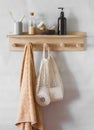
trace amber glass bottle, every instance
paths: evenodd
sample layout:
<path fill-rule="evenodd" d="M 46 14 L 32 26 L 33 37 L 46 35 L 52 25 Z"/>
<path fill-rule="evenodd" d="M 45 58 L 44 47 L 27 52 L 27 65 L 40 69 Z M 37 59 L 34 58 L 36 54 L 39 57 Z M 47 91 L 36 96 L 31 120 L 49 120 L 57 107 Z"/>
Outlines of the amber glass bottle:
<path fill-rule="evenodd" d="M 65 8 L 60 8 L 62 7 L 58 8 L 59 9 L 61 9 L 60 17 L 58 19 L 58 35 L 66 35 L 67 33 L 67 21 L 65 17 L 64 18 L 64 14 L 63 9 Z"/>

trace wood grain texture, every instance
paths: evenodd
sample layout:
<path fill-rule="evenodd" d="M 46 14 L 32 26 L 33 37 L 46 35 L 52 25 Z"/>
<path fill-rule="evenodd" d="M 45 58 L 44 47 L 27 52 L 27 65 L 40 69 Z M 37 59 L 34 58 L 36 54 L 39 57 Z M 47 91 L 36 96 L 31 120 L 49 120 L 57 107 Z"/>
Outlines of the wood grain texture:
<path fill-rule="evenodd" d="M 34 49 L 34 50 L 39 51 L 41 51 L 43 48 L 43 44 L 46 43 L 47 43 L 51 50 L 56 51 L 81 51 L 85 49 L 85 33 L 81 32 L 69 32 L 68 35 L 11 35 L 13 34 L 8 35 L 9 41 L 10 50 L 15 51 L 19 51 L 23 50 L 24 45 L 27 43 L 33 43 Z"/>

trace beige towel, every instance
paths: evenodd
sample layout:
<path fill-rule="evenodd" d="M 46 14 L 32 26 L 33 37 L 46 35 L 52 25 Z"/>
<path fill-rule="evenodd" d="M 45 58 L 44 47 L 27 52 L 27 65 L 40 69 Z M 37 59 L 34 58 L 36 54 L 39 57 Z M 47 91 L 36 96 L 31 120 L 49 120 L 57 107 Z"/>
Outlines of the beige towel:
<path fill-rule="evenodd" d="M 17 120 L 16 124 L 19 129 L 20 130 L 43 130 L 42 122 L 41 118 L 41 114 L 40 109 L 38 105 L 35 100 L 36 81 L 36 77 L 34 63 L 33 52 L 33 48 L 31 43 L 29 43 L 25 45 L 24 51 L 24 55 L 22 65 L 21 75 L 20 82 L 20 92 L 19 103 L 19 107 L 18 111 Z"/>

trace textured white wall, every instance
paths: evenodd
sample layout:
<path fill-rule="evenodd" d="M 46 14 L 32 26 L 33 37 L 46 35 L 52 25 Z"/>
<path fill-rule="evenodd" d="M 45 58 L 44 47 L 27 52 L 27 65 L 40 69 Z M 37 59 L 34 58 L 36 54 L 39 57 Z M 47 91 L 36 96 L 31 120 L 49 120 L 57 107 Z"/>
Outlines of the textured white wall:
<path fill-rule="evenodd" d="M 66 8 L 65 13 L 68 19 L 68 31 L 84 31 L 89 35 L 94 36 L 94 27 L 93 29 L 94 23 L 94 0 L 37 0 L 0 0 L 0 57 L 0 130 L 14 130 L 18 129 L 14 125 L 15 123 L 18 103 L 19 79 L 19 75 L 22 57 L 23 52 L 10 52 L 9 49 L 8 40 L 6 36 L 12 29 L 12 21 L 10 17 L 8 12 L 10 9 L 13 10 L 14 14 L 17 18 L 17 19 L 21 17 L 23 13 L 27 13 L 32 9 L 41 16 L 48 25 L 56 24 L 59 13 L 56 7 L 63 6 Z M 42 109 L 43 113 L 44 124 L 45 130 L 83 130 L 94 130 L 94 61 L 93 57 L 94 53 L 94 38 L 92 37 L 87 40 L 87 50 L 82 52 L 63 52 L 53 53 L 61 73 L 64 86 L 65 90 L 65 94 L 63 102 L 54 103 Z M 36 61 L 35 61 L 37 71 L 39 66 L 41 55 L 41 53 L 35 52 Z M 25 22 L 28 20 L 26 18 Z"/>

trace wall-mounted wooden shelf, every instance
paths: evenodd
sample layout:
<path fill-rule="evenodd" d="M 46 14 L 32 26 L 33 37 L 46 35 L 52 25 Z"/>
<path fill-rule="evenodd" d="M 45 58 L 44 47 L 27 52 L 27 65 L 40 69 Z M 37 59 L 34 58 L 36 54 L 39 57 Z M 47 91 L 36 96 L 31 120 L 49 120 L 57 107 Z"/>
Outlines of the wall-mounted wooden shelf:
<path fill-rule="evenodd" d="M 85 33 L 81 32 L 69 32 L 68 35 L 11 35 L 13 34 L 8 35 L 9 40 L 10 50 L 14 51 L 18 51 L 23 50 L 24 45 L 27 43 L 32 42 L 34 46 L 34 50 L 38 50 L 39 51 L 43 50 L 43 44 L 46 43 L 48 44 L 51 50 L 58 51 L 63 51 L 61 50 L 67 51 L 65 50 L 70 51 L 81 51 L 85 49 L 85 43 L 84 45 L 85 39 Z"/>

